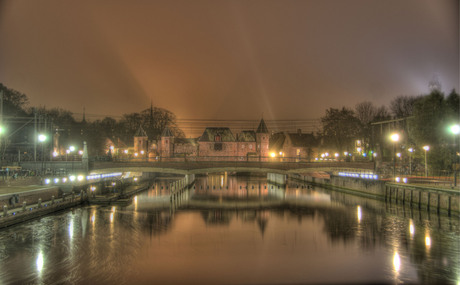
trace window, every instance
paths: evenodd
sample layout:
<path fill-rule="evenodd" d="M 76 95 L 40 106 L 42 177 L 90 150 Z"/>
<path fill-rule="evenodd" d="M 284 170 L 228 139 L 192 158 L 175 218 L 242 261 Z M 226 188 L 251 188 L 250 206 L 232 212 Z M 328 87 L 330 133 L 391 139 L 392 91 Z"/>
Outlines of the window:
<path fill-rule="evenodd" d="M 215 141 L 216 142 L 221 142 L 221 136 L 219 135 L 217 135 L 214 137 Z"/>
<path fill-rule="evenodd" d="M 222 143 L 215 143 L 214 146 L 214 150 L 217 151 L 221 151 L 223 150 L 223 146 Z"/>
<path fill-rule="evenodd" d="M 252 150 L 253 146 L 251 145 L 249 145 L 249 149 Z"/>

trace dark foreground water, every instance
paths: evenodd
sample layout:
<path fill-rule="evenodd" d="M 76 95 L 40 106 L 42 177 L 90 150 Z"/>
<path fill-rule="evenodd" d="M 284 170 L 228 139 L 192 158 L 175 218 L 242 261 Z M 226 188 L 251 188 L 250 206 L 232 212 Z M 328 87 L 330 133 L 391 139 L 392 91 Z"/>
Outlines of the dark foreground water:
<path fill-rule="evenodd" d="M 303 284 L 408 283 L 459 284 L 460 259 L 460 241 L 458 216 L 451 218 L 404 207 L 320 189 L 308 189 L 304 185 L 292 183 L 284 187 L 267 183 L 265 178 L 234 177 L 222 175 L 199 179 L 194 190 L 184 194 L 171 205 L 169 201 L 169 180 L 159 180 L 153 188 L 135 197 L 131 205 L 110 207 L 83 207 L 49 216 L 24 224 L 0 231 L 0 284 Z"/>

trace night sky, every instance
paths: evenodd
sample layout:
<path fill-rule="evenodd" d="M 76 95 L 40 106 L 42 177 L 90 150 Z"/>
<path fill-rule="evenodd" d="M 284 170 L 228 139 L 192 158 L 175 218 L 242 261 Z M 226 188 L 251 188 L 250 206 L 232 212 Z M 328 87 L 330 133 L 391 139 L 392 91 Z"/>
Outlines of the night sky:
<path fill-rule="evenodd" d="M 361 101 L 371 101 L 377 105 L 387 104 L 395 97 L 401 95 L 416 95 L 428 93 L 428 82 L 437 76 L 444 92 L 459 88 L 459 0 L 422 0 L 290 1 L 189 1 L 134 1 L 0 0 L 0 82 L 27 95 L 32 106 L 60 107 L 80 114 L 85 106 L 87 114 L 114 115 L 142 111 L 152 105 L 172 110 L 180 119 L 258 119 L 263 115 L 268 120 L 320 118 L 327 108 L 353 107 Z"/>

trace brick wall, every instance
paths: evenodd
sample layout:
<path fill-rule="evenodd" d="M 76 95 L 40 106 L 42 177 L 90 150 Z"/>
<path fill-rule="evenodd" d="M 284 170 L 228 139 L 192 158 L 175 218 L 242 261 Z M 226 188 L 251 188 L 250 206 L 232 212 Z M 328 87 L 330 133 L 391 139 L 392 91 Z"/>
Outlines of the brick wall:
<path fill-rule="evenodd" d="M 237 142 L 199 142 L 199 156 L 237 156 Z"/>
<path fill-rule="evenodd" d="M 174 146 L 174 153 L 177 154 L 186 154 L 189 156 L 196 156 L 198 152 L 197 149 L 197 147 L 192 145 L 193 144 L 182 144 L 176 143 Z"/>

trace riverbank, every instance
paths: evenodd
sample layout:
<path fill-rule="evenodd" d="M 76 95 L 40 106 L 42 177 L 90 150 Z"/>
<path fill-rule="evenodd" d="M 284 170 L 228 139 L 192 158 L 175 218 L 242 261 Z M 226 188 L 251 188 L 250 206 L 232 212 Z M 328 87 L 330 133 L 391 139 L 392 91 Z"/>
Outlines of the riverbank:
<path fill-rule="evenodd" d="M 80 195 L 79 196 L 73 194 L 68 197 L 64 196 L 61 198 L 56 199 L 53 197 L 52 199 L 43 201 L 41 198 L 38 198 L 37 203 L 29 204 L 23 202 L 22 206 L 9 209 L 8 210 L 8 206 L 4 205 L 0 217 L 0 229 L 8 227 L 27 221 L 31 220 L 56 212 L 64 210 L 81 205 L 84 201 Z"/>
<path fill-rule="evenodd" d="M 146 190 L 149 186 L 149 182 L 144 182 L 137 185 L 128 186 L 122 193 L 117 193 L 106 195 L 87 195 L 83 191 L 78 194 L 73 193 L 65 194 L 57 187 L 46 187 L 38 185 L 30 185 L 13 187 L 0 187 L 0 229 L 5 228 L 20 223 L 41 217 L 45 215 L 79 206 L 85 203 L 97 205 L 126 204 L 131 203 L 131 197 L 138 193 Z"/>
<path fill-rule="evenodd" d="M 106 195 L 88 195 L 88 203 L 91 205 L 111 205 L 115 203 L 130 204 L 133 196 L 138 193 L 147 190 L 149 187 L 149 182 L 144 182 L 137 185 L 133 185 L 129 186 L 121 193 L 113 193 Z"/>
<path fill-rule="evenodd" d="M 430 212 L 444 213 L 450 215 L 460 216 L 460 191 L 456 189 L 449 189 L 445 187 L 426 186 L 422 186 L 415 184 L 395 183 L 379 180 L 375 180 L 363 178 L 347 177 L 330 175 L 329 177 L 319 177 L 307 174 L 293 174 L 288 177 L 322 187 L 350 194 L 379 200 L 383 200 L 390 203 L 407 204 L 411 207 L 418 207 L 418 209 L 424 209 Z"/>

